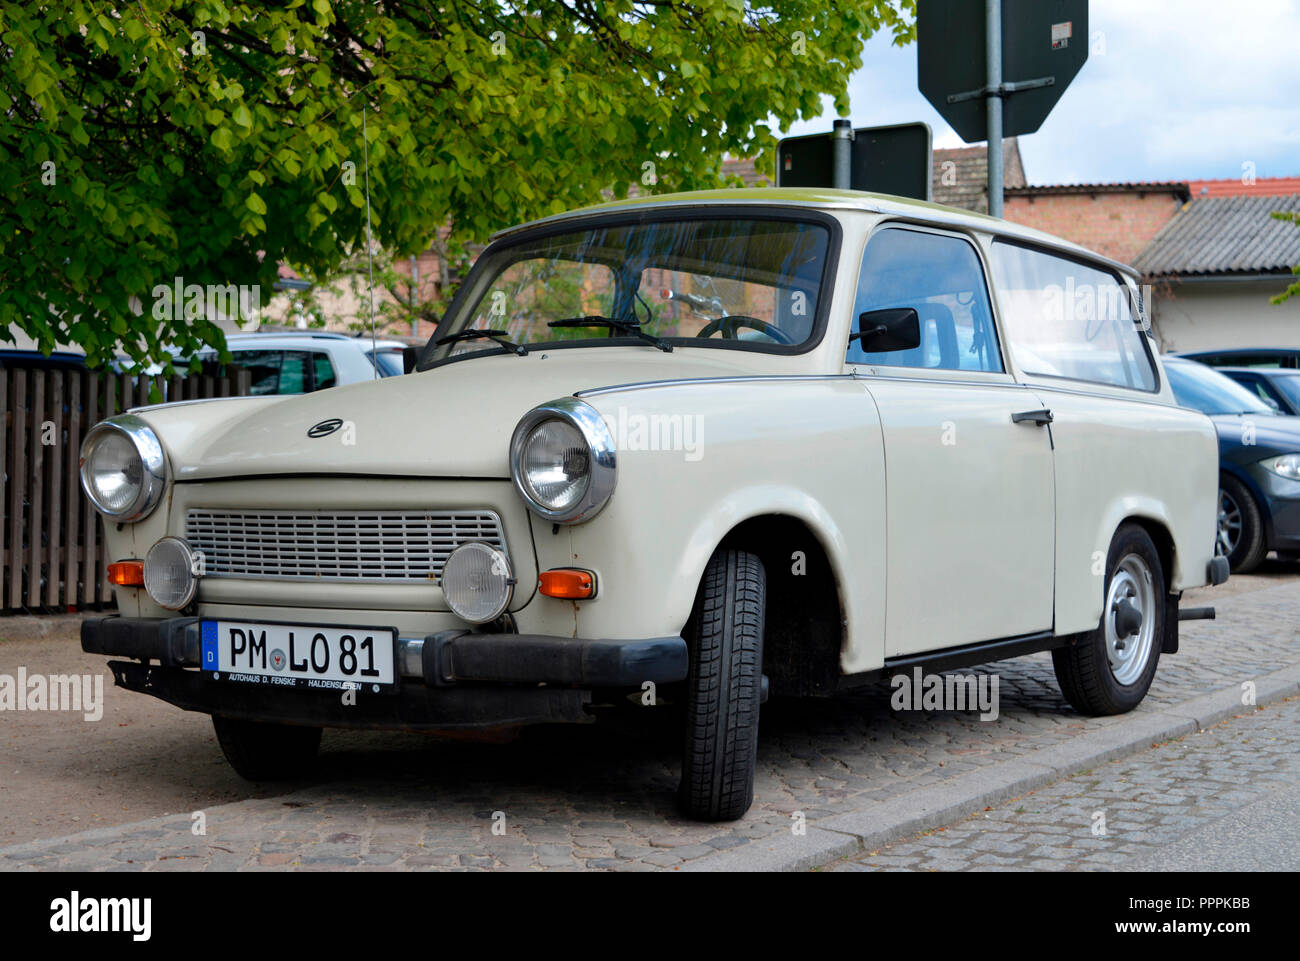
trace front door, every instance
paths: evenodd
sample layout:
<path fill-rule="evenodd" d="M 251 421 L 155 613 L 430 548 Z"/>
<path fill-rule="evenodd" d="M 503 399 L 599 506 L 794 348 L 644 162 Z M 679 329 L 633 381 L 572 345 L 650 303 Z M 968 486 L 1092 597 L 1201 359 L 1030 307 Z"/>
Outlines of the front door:
<path fill-rule="evenodd" d="M 864 255 L 854 316 L 870 311 L 907 307 L 917 310 L 921 328 L 920 347 L 896 352 L 867 353 L 854 341 L 845 359 L 876 403 L 882 424 L 886 478 L 886 657 L 890 657 L 1051 630 L 1053 623 L 1054 545 L 1054 485 L 1051 428 L 1039 397 L 1006 374 L 994 326 L 982 264 L 974 246 L 963 237 L 917 228 L 890 227 L 875 232 Z"/>

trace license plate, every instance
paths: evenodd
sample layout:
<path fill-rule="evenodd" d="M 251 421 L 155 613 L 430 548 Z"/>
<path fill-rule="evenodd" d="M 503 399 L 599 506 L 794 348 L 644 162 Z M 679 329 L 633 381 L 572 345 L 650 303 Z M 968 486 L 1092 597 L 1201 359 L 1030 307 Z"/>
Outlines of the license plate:
<path fill-rule="evenodd" d="M 202 650 L 201 668 L 219 680 L 292 687 L 373 691 L 392 689 L 396 682 L 395 662 L 396 630 L 389 628 L 328 627 L 204 619 L 201 623 Z"/>

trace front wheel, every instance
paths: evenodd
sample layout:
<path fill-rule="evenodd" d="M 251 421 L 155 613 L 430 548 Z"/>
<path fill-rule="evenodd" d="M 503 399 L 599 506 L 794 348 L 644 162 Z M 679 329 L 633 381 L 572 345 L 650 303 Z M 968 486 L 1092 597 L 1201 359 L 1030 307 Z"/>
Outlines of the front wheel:
<path fill-rule="evenodd" d="M 1095 630 L 1076 636 L 1072 645 L 1052 651 L 1056 676 L 1065 697 L 1076 710 L 1087 715 L 1111 715 L 1129 712 L 1143 700 L 1154 678 L 1165 635 L 1165 581 L 1159 555 L 1148 533 L 1137 524 L 1125 524 L 1118 530 L 1111 546 L 1106 566 L 1105 605 L 1099 625 Z"/>
<path fill-rule="evenodd" d="M 690 817 L 711 821 L 736 820 L 744 815 L 753 802 L 761 692 L 763 638 L 765 615 L 765 572 L 759 557 L 743 551 L 725 550 L 714 554 L 707 567 L 685 635 L 690 651 L 686 706 L 686 730 L 680 793 L 681 808 Z"/>
<path fill-rule="evenodd" d="M 215 732 L 225 757 L 239 775 L 248 781 L 272 781 L 300 778 L 310 771 L 317 756 L 322 733 L 320 728 L 295 726 L 235 719 L 214 715 L 212 719 Z"/>

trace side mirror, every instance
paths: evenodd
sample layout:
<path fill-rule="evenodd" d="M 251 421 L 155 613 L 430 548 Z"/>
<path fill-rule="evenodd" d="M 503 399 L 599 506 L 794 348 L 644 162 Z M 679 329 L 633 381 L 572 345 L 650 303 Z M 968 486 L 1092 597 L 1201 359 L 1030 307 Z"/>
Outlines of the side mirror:
<path fill-rule="evenodd" d="M 403 356 L 404 374 L 409 374 L 414 371 L 419 361 L 421 353 L 421 349 L 413 346 L 406 346 L 403 351 Z"/>
<path fill-rule="evenodd" d="M 864 351 L 868 353 L 890 352 L 917 349 L 921 344 L 919 316 L 915 308 L 893 308 L 862 313 L 858 319 L 858 331 L 850 336 L 850 342 L 860 339 Z"/>

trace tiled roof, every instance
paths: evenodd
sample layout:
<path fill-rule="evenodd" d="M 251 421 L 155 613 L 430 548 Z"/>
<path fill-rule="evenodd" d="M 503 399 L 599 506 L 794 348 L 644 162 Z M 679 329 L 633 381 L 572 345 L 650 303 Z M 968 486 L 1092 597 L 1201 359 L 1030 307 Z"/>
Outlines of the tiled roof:
<path fill-rule="evenodd" d="M 1295 194 L 1300 194 L 1300 177 L 1287 177 L 1283 178 L 1259 178 L 1250 183 L 1245 183 L 1239 179 L 1188 181 L 1192 195 L 1213 197 L 1228 196 L 1277 196 Z"/>
<path fill-rule="evenodd" d="M 1193 199 L 1158 233 L 1150 245 L 1136 258 L 1134 266 L 1147 276 L 1187 276 L 1244 273 L 1281 273 L 1300 263 L 1300 226 L 1272 218 L 1272 212 L 1300 212 L 1299 193 L 1281 197 L 1257 196 L 1202 197 Z"/>
<path fill-rule="evenodd" d="M 1192 193 L 1187 182 L 1124 182 L 1122 183 L 1042 185 L 1006 187 L 1005 192 L 1007 196 L 1031 196 L 1134 193 L 1142 194 L 1153 193 L 1169 193 L 1178 197 L 1184 202 L 1191 199 Z"/>
<path fill-rule="evenodd" d="M 987 186 L 988 170 L 986 145 L 949 149 L 937 149 L 933 151 L 933 201 L 938 203 L 982 213 L 988 213 Z M 1010 138 L 1004 141 L 1004 188 L 1025 186 L 1026 180 L 1017 138 Z"/>

